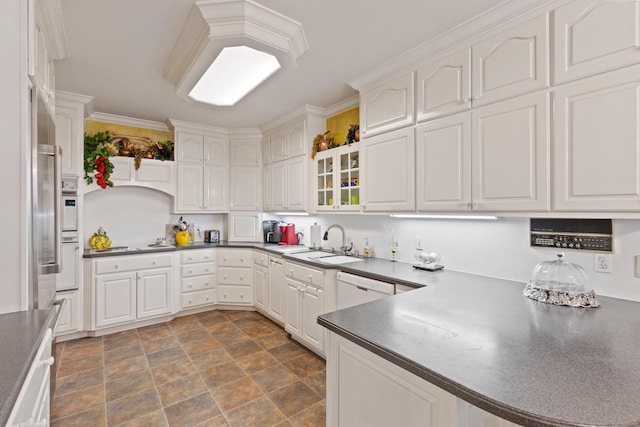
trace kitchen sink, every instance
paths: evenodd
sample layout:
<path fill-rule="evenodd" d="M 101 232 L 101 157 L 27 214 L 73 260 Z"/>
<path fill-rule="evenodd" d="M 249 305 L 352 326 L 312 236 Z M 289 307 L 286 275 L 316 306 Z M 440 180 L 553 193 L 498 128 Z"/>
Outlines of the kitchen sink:
<path fill-rule="evenodd" d="M 265 249 L 282 253 L 285 253 L 289 254 L 290 253 L 305 252 L 309 250 L 306 246 L 296 245 L 275 245 L 271 246 L 266 244 Z"/>
<path fill-rule="evenodd" d="M 323 257 L 315 258 L 314 260 L 322 263 L 331 264 L 341 264 L 354 262 L 363 261 L 363 259 L 352 256 L 336 255 L 330 255 Z"/>
<path fill-rule="evenodd" d="M 329 257 L 334 256 L 334 255 L 328 252 L 322 251 L 306 251 L 308 252 L 303 252 L 288 254 L 292 257 L 300 259 L 309 260 L 315 260 L 319 258 L 325 257 Z"/>

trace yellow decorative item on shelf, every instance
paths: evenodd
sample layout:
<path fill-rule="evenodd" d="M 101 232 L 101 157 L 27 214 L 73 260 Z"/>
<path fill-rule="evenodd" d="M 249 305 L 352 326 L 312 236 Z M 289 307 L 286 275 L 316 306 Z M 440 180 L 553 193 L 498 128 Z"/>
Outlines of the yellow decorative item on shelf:
<path fill-rule="evenodd" d="M 187 231 L 178 231 L 176 234 L 176 243 L 179 245 L 185 245 L 189 244 L 190 236 L 189 232 Z"/>
<path fill-rule="evenodd" d="M 101 250 L 109 248 L 111 245 L 111 240 L 108 236 L 105 230 L 101 227 L 99 227 L 98 231 L 92 235 L 92 236 L 89 240 L 89 246 L 93 249 Z"/>

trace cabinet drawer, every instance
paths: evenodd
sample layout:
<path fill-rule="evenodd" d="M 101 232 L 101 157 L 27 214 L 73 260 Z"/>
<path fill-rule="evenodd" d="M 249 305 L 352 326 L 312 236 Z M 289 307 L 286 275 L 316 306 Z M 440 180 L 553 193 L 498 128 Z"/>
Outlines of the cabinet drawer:
<path fill-rule="evenodd" d="M 300 265 L 288 262 L 285 262 L 285 268 L 286 276 L 303 282 L 312 284 L 321 287 L 323 286 L 323 272 L 319 270 L 314 269 Z"/>
<path fill-rule="evenodd" d="M 203 263 L 199 264 L 185 265 L 181 267 L 181 277 L 188 277 L 202 275 L 210 275 L 215 273 L 215 265 L 212 263 Z"/>
<path fill-rule="evenodd" d="M 253 304 L 253 288 L 250 286 L 229 286 L 219 285 L 218 288 L 218 301 L 220 304 L 229 303 L 242 304 L 246 304 L 250 305 Z"/>
<path fill-rule="evenodd" d="M 268 266 L 268 255 L 264 253 L 256 251 L 254 251 L 253 256 L 253 260 L 254 264 L 266 267 Z"/>
<path fill-rule="evenodd" d="M 205 262 L 215 262 L 215 249 L 206 249 L 204 250 L 187 250 L 181 252 L 181 260 L 182 264 L 187 264 Z"/>
<path fill-rule="evenodd" d="M 244 285 L 242 284 L 251 285 L 251 269 L 247 268 L 218 268 L 218 283 L 223 284 L 237 284 Z"/>
<path fill-rule="evenodd" d="M 210 304 L 214 304 L 216 301 L 216 293 L 215 289 L 213 289 L 200 291 L 187 293 L 182 295 L 182 307 L 183 309 Z"/>
<path fill-rule="evenodd" d="M 247 267 L 251 265 L 252 259 L 252 250 L 227 250 L 225 251 L 220 251 L 218 255 L 218 265 L 220 266 L 243 267 Z"/>
<path fill-rule="evenodd" d="M 182 280 L 182 291 L 185 292 L 208 289 L 213 289 L 215 286 L 215 275 L 209 275 L 205 276 L 201 276 L 184 278 Z"/>
<path fill-rule="evenodd" d="M 173 254 L 150 254 L 150 255 L 115 257 L 111 257 L 104 259 L 96 260 L 94 265 L 95 267 L 95 274 L 101 274 L 125 271 L 140 270 L 152 268 L 167 267 L 172 267 Z"/>

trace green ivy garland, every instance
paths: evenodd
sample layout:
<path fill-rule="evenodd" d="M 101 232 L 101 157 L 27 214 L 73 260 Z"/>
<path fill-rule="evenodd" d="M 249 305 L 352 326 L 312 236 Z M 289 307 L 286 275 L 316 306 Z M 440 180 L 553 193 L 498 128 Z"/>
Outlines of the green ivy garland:
<path fill-rule="evenodd" d="M 98 132 L 92 136 L 85 133 L 84 142 L 84 177 L 87 185 L 92 184 L 95 177 L 96 182 L 101 188 L 112 187 L 113 183 L 109 179 L 114 167 L 109 158 L 114 155 L 118 155 L 118 148 L 109 142 L 110 136 L 108 131 L 103 132 Z"/>

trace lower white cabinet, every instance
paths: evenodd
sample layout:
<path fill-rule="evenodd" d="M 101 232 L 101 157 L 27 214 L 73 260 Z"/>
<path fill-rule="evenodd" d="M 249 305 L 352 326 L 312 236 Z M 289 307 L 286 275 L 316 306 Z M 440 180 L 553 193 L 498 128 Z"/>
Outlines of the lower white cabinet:
<path fill-rule="evenodd" d="M 265 314 L 267 310 L 267 304 L 268 298 L 267 294 L 269 286 L 268 255 L 254 250 L 254 268 L 253 266 L 254 278 L 253 282 L 254 288 L 254 303 L 256 308 Z"/>
<path fill-rule="evenodd" d="M 156 254 L 101 258 L 91 260 L 89 270 L 93 277 L 92 283 L 94 284 L 92 300 L 95 308 L 93 323 L 95 329 L 117 325 L 140 319 L 149 318 L 172 313 L 173 271 L 173 253 L 159 253 Z"/>
<path fill-rule="evenodd" d="M 268 315 L 278 323 L 283 323 L 285 318 L 286 308 L 285 298 L 286 292 L 286 286 L 284 278 L 284 262 L 281 256 L 269 256 L 269 282 L 267 304 L 267 309 Z"/>
<path fill-rule="evenodd" d="M 257 212 L 230 212 L 228 215 L 228 241 L 233 242 L 261 242 L 263 238 L 262 234 L 261 213 Z"/>
<path fill-rule="evenodd" d="M 65 335 L 71 334 L 84 331 L 84 309 L 83 293 L 81 289 L 71 290 L 56 293 L 56 300 L 67 300 L 63 310 L 60 315 L 56 338 L 59 341 L 63 341 Z"/>
<path fill-rule="evenodd" d="M 228 305 L 254 305 L 253 292 L 252 249 L 241 249 L 225 248 L 218 250 L 218 303 Z"/>
<path fill-rule="evenodd" d="M 51 352 L 52 348 L 52 331 L 49 327 L 45 333 L 44 337 L 38 348 L 36 355 L 18 395 L 16 402 L 10 414 L 6 425 L 10 427 L 35 426 L 49 426 L 50 422 L 50 378 L 51 366 L 55 362 Z"/>
<path fill-rule="evenodd" d="M 216 256 L 215 249 L 194 250 L 180 251 L 181 302 L 181 308 L 186 309 L 215 304 L 217 300 L 216 279 Z"/>
<path fill-rule="evenodd" d="M 317 324 L 317 317 L 324 312 L 324 306 L 323 271 L 314 269 L 294 263 L 285 262 L 286 307 L 285 330 L 312 350 L 324 355 L 325 347 L 325 329 Z"/>
<path fill-rule="evenodd" d="M 329 332 L 327 354 L 327 425 L 331 427 L 348 426 L 384 427 L 391 426 L 417 427 L 516 427 L 517 425 L 482 410 L 407 371 L 375 354 L 332 332 Z"/>

